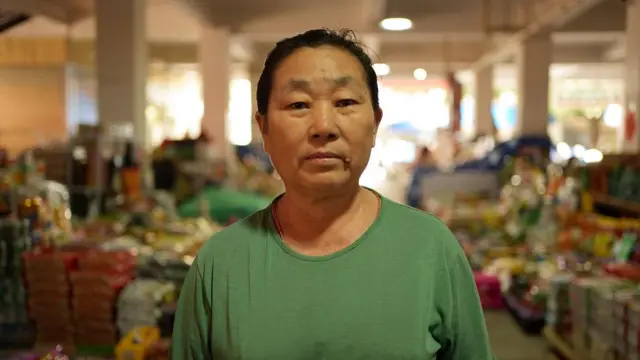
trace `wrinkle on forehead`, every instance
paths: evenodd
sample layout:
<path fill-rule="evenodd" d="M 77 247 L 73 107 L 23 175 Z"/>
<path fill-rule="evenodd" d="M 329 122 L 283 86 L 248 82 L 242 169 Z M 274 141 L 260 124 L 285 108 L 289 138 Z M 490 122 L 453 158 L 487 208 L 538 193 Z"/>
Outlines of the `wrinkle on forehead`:
<path fill-rule="evenodd" d="M 276 72 L 277 83 L 280 90 L 307 90 L 311 87 L 327 87 L 334 88 L 355 87 L 368 89 L 366 85 L 366 74 L 358 60 L 351 54 L 345 50 L 329 46 L 323 46 L 318 48 L 303 48 L 296 51 L 282 62 Z"/>
<path fill-rule="evenodd" d="M 318 78 L 311 80 L 299 78 L 292 78 L 287 82 L 286 89 L 290 91 L 294 91 L 299 90 L 304 91 L 308 91 L 312 88 L 314 84 L 321 84 L 324 86 L 328 86 L 334 89 L 341 88 L 353 85 L 354 81 L 353 77 L 348 75 L 334 78 L 323 76 L 325 77 Z"/>

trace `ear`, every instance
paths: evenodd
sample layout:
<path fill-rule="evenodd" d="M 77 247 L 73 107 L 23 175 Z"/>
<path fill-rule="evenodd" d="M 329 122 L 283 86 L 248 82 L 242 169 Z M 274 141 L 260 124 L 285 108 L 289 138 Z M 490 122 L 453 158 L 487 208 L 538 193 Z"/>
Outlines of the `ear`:
<path fill-rule="evenodd" d="M 374 113 L 374 139 L 377 134 L 378 129 L 381 122 L 382 121 L 383 113 L 382 109 L 378 108 Z"/>
<path fill-rule="evenodd" d="M 260 130 L 262 137 L 263 135 L 263 138 L 266 133 L 266 125 L 267 127 L 265 116 L 256 111 L 254 115 L 254 118 Z"/>
<path fill-rule="evenodd" d="M 254 118 L 257 124 L 261 134 L 262 140 L 262 147 L 265 152 L 268 152 L 267 147 L 267 135 L 266 137 L 267 129 L 268 125 L 265 116 L 256 111 L 254 115 Z"/>

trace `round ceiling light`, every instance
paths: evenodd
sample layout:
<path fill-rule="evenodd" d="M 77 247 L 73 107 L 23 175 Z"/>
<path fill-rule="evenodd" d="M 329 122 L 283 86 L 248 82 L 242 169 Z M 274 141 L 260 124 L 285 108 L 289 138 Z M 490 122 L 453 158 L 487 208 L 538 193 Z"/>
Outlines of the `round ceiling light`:
<path fill-rule="evenodd" d="M 378 76 L 385 76 L 389 74 L 390 72 L 390 67 L 386 64 L 380 63 L 372 65 L 375 72 Z"/>
<path fill-rule="evenodd" d="M 418 68 L 414 70 L 413 75 L 415 79 L 421 81 L 426 79 L 428 75 L 427 71 L 426 70 L 421 68 Z"/>
<path fill-rule="evenodd" d="M 385 30 L 390 31 L 403 31 L 411 29 L 414 26 L 411 20 L 407 18 L 385 18 L 380 23 L 380 27 Z"/>

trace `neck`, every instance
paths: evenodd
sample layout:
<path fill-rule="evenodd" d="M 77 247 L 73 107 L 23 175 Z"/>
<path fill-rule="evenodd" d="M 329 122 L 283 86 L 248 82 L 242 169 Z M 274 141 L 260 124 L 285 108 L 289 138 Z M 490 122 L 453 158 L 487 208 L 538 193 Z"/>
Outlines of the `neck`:
<path fill-rule="evenodd" d="M 375 195 L 368 190 L 357 185 L 352 188 L 347 188 L 339 193 L 328 196 L 319 196 L 313 197 L 293 191 L 287 191 L 280 200 L 277 206 L 280 224 L 286 227 L 286 232 L 302 238 L 313 238 L 356 217 L 360 211 L 371 208 L 375 210 L 377 206 L 365 206 L 373 197 L 376 202 Z"/>

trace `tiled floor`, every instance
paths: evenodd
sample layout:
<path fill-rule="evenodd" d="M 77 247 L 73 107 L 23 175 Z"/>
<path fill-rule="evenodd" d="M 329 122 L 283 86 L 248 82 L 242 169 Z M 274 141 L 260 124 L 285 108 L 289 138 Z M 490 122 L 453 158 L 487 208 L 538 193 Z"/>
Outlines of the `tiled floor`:
<path fill-rule="evenodd" d="M 524 334 L 515 323 L 508 313 L 504 312 L 487 312 L 485 316 L 493 350 L 497 360 L 539 360 L 552 359 L 547 352 L 547 348 L 545 340 L 540 336 L 529 336 Z"/>

